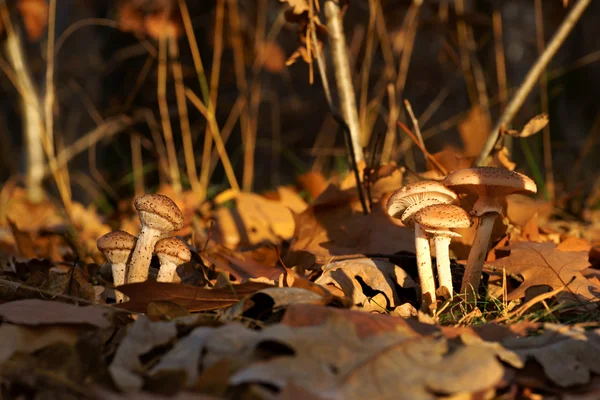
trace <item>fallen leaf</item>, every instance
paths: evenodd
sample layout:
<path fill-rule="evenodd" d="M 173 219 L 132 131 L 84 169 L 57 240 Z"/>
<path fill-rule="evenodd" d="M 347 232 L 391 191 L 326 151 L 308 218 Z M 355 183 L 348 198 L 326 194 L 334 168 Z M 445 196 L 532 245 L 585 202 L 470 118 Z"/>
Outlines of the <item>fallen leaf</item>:
<path fill-rule="evenodd" d="M 502 345 L 518 354 L 524 360 L 533 359 L 541 365 L 547 377 L 554 383 L 562 387 L 587 384 L 590 380 L 592 373 L 600 375 L 600 360 L 597 356 L 600 352 L 600 330 L 586 331 L 582 328 L 570 327 L 561 325 L 545 324 L 545 331 L 540 335 L 518 338 L 510 338 L 503 341 Z"/>
<path fill-rule="evenodd" d="M 323 265 L 328 263 L 332 256 L 339 255 L 376 253 L 391 254 L 404 250 L 414 252 L 414 235 L 413 231 L 404 227 L 399 220 L 392 219 L 385 210 L 382 203 L 374 203 L 370 214 L 364 215 L 357 209 L 357 205 L 352 201 L 353 197 L 352 193 L 330 186 L 306 211 L 296 217 L 296 228 L 290 247 L 290 251 L 286 257 L 285 264 L 291 267 L 299 265 L 310 270 L 316 265 Z"/>
<path fill-rule="evenodd" d="M 284 3 L 288 3 L 288 4 L 293 10 L 294 14 L 301 14 L 304 12 L 308 12 L 310 6 L 308 2 L 312 0 L 280 0 L 280 2 Z"/>
<path fill-rule="evenodd" d="M 403 269 L 386 260 L 364 258 L 351 260 L 332 262 L 325 267 L 322 275 L 314 282 L 323 286 L 332 285 L 342 290 L 347 297 L 351 299 L 354 305 L 367 311 L 382 312 L 392 309 L 402 304 L 396 289 L 398 287 L 405 289 L 416 288 L 416 283 Z M 365 294 L 364 285 L 371 289 Z"/>
<path fill-rule="evenodd" d="M 46 30 L 46 26 L 48 21 L 48 3 L 44 0 L 19 0 L 17 3 L 17 8 L 23 20 L 28 39 L 33 42 L 38 40 Z"/>
<path fill-rule="evenodd" d="M 260 52 L 259 58 L 262 62 L 263 67 L 266 71 L 274 74 L 281 73 L 285 68 L 286 57 L 280 45 L 277 42 L 268 40 L 263 42 Z"/>
<path fill-rule="evenodd" d="M 0 342 L 3 344 L 0 347 L 0 364 L 9 359 L 16 353 L 25 353 L 29 354 L 56 343 L 66 343 L 70 345 L 75 345 L 79 334 L 75 328 L 62 326 L 37 327 L 35 328 L 4 323 L 0 327 Z"/>
<path fill-rule="evenodd" d="M 84 324 L 91 325 L 98 328 L 106 328 L 111 325 L 110 320 L 105 316 L 111 312 L 106 307 L 84 306 L 78 306 L 56 301 L 49 301 L 34 299 L 20 300 L 0 304 L 0 317 L 6 321 L 16 324 L 29 325 L 74 324 Z"/>
<path fill-rule="evenodd" d="M 143 384 L 143 378 L 138 374 L 142 367 L 140 356 L 147 353 L 156 347 L 164 345 L 175 339 L 177 331 L 175 322 L 151 322 L 146 316 L 139 316 L 138 318 L 128 330 L 127 334 L 120 344 L 112 361 L 109 367 L 109 371 L 114 383 L 121 391 L 128 392 L 134 392 L 140 390 Z"/>
<path fill-rule="evenodd" d="M 517 287 L 508 293 L 508 301 L 525 297 L 527 290 L 537 286 L 545 286 L 552 290 L 561 288 L 573 278 L 573 282 L 561 293 L 557 297 L 561 302 L 568 301 L 593 302 L 598 300 L 597 293 L 600 288 L 594 288 L 590 281 L 580 273 L 589 266 L 588 251 L 567 252 L 558 250 L 554 243 L 519 242 L 509 245 L 510 255 L 486 264 L 485 268 L 500 271 L 504 268 L 507 274 L 514 274 L 522 276 L 523 282 Z"/>
<path fill-rule="evenodd" d="M 491 122 L 489 119 L 479 106 L 473 106 L 465 118 L 458 124 L 458 130 L 464 146 L 464 155 L 467 157 L 473 157 L 479 154 L 488 137 L 491 130 Z"/>
<path fill-rule="evenodd" d="M 325 398 L 362 399 L 369 398 L 386 399 L 436 399 L 435 393 L 451 394 L 475 392 L 492 387 L 502 379 L 504 371 L 494 352 L 483 346 L 459 346 L 451 351 L 445 338 L 420 338 L 406 330 L 381 334 L 370 340 L 361 340 L 352 324 L 342 318 L 331 317 L 321 326 L 293 328 L 277 325 L 262 330 L 257 348 L 272 342 L 288 348 L 293 352 L 261 362 L 256 362 L 233 375 L 229 383 L 234 385 L 257 382 L 266 383 L 282 389 L 291 381 Z"/>
<path fill-rule="evenodd" d="M 244 296 L 271 286 L 263 283 L 248 282 L 219 289 L 209 289 L 188 285 L 160 282 L 147 281 L 138 283 L 124 285 L 119 287 L 120 291 L 130 298 L 129 302 L 119 304 L 118 307 L 131 311 L 140 312 L 145 312 L 149 304 L 156 301 L 170 301 L 183 307 L 190 312 L 213 310 L 229 306 L 236 303 Z"/>
<path fill-rule="evenodd" d="M 520 132 L 515 130 L 509 130 L 505 131 L 508 135 L 520 138 L 525 138 L 531 136 L 545 128 L 549 124 L 549 119 L 547 114 L 543 113 L 534 117 L 530 120 L 527 123 Z"/>
<path fill-rule="evenodd" d="M 235 245 L 244 246 L 266 243 L 278 244 L 283 240 L 287 240 L 291 238 L 294 232 L 294 219 L 292 211 L 283 204 L 277 201 L 271 200 L 257 194 L 242 192 L 237 195 L 235 208 L 221 208 L 215 215 L 217 227 L 224 242 L 231 246 Z"/>

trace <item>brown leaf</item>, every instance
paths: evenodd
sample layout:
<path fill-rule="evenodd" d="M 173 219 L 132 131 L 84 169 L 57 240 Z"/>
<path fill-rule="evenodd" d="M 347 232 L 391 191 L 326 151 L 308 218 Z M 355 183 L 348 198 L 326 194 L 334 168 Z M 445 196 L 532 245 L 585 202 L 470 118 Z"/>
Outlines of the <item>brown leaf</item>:
<path fill-rule="evenodd" d="M 486 141 L 491 130 L 491 122 L 484 112 L 478 106 L 474 106 L 469 112 L 465 119 L 459 123 L 458 130 L 464 146 L 464 153 L 466 157 L 473 157 L 478 155 Z"/>
<path fill-rule="evenodd" d="M 32 325 L 73 324 L 86 324 L 101 328 L 105 328 L 110 326 L 110 322 L 105 315 L 110 312 L 107 308 L 88 306 L 77 306 L 56 301 L 47 301 L 35 299 L 21 300 L 9 302 L 0 305 L 0 317 L 7 321 L 15 324 Z"/>
<path fill-rule="evenodd" d="M 110 373 L 115 384 L 121 391 L 128 392 L 134 392 L 140 390 L 143 384 L 143 379 L 138 375 L 142 368 L 142 362 L 139 357 L 149 352 L 156 347 L 166 344 L 174 340 L 177 334 L 177 330 L 175 322 L 151 322 L 146 316 L 140 316 L 128 330 L 126 335 L 119 345 L 114 358 L 109 367 Z"/>
<path fill-rule="evenodd" d="M 169 301 L 177 304 L 192 312 L 211 310 L 227 307 L 238 302 L 242 297 L 271 286 L 261 283 L 250 282 L 221 289 L 208 289 L 187 285 L 159 282 L 145 281 L 147 282 L 136 283 L 120 286 L 118 289 L 130 298 L 129 302 L 119 304 L 118 307 L 128 310 L 138 312 L 146 312 L 149 303 L 157 301 Z"/>
<path fill-rule="evenodd" d="M 19 0 L 17 3 L 17 8 L 23 19 L 25 30 L 30 41 L 37 41 L 45 31 L 48 20 L 48 3 L 44 0 Z"/>
<path fill-rule="evenodd" d="M 292 9 L 294 13 L 295 14 L 301 14 L 304 12 L 308 12 L 310 7 L 309 2 L 310 0 L 280 0 L 280 2 L 284 3 L 288 3 L 288 4 Z"/>
<path fill-rule="evenodd" d="M 220 208 L 215 215 L 217 227 L 224 242 L 230 245 L 248 246 L 263 243 L 279 243 L 292 237 L 294 230 L 294 220 L 292 211 L 279 201 L 270 200 L 257 194 L 243 192 L 236 195 L 236 208 Z"/>
<path fill-rule="evenodd" d="M 275 74 L 281 73 L 285 69 L 286 65 L 286 58 L 284 53 L 281 47 L 277 42 L 273 41 L 264 41 L 259 56 L 262 61 L 263 68 L 268 72 Z"/>
<path fill-rule="evenodd" d="M 329 263 L 325 268 L 322 275 L 314 282 L 323 286 L 332 285 L 342 290 L 345 296 L 352 300 L 352 304 L 366 311 L 378 312 L 383 313 L 402 304 L 395 288 L 400 287 L 405 289 L 416 288 L 416 283 L 404 270 L 388 261 L 383 260 L 363 258 Z M 365 294 L 363 290 L 363 284 L 371 288 L 373 292 L 377 293 L 374 297 L 372 293 Z"/>
<path fill-rule="evenodd" d="M 306 268 L 312 268 L 316 264 L 327 264 L 333 255 L 376 253 L 392 254 L 401 250 L 414 251 L 414 235 L 413 231 L 403 227 L 400 221 L 391 218 L 384 209 L 382 203 L 374 203 L 370 215 L 363 215 L 359 210 L 360 206 L 353 202 L 354 195 L 352 191 L 341 191 L 331 185 L 306 211 L 296 217 L 296 229 L 285 264 L 291 266 L 301 265 Z"/>
<path fill-rule="evenodd" d="M 571 301 L 576 300 L 588 302 L 596 301 L 599 288 L 593 286 L 580 272 L 589 266 L 587 251 L 566 252 L 558 250 L 554 243 L 547 243 L 520 242 L 509 245 L 510 255 L 496 260 L 487 264 L 485 268 L 500 271 L 504 268 L 508 274 L 516 274 L 522 276 L 524 281 L 516 288 L 508 293 L 508 301 L 525 297 L 527 290 L 537 286 L 546 286 L 552 290 L 560 288 L 573 279 L 572 283 L 558 296 L 559 301 Z"/>
<path fill-rule="evenodd" d="M 34 328 L 30 327 L 9 324 L 5 323 L 0 326 L 0 342 L 3 344 L 0 347 L 0 365 L 11 358 L 16 352 L 29 354 L 56 343 L 66 343 L 74 346 L 78 338 L 78 333 L 76 329 L 72 327 L 58 326 L 38 327 Z"/>
<path fill-rule="evenodd" d="M 600 352 L 600 330 L 586 332 L 583 328 L 569 327 L 551 324 L 546 324 L 544 332 L 540 335 L 522 338 L 511 338 L 501 342 L 505 347 L 515 352 L 524 360 L 533 359 L 541 365 L 547 377 L 554 383 L 562 387 L 587 384 L 590 380 L 592 373 L 600 375 L 600 360 L 597 356 Z"/>
<path fill-rule="evenodd" d="M 372 339 L 363 340 L 357 333 L 355 326 L 344 318 L 333 316 L 320 325 L 298 328 L 275 326 L 264 330 L 261 336 L 263 340 L 280 343 L 279 347 L 290 348 L 294 356 L 273 357 L 265 361 L 254 363 L 234 374 L 229 383 L 235 385 L 257 382 L 266 383 L 282 389 L 291 381 L 315 393 L 328 393 L 328 397 L 352 400 L 367 398 L 425 400 L 434 398 L 433 393 L 453 394 L 458 393 L 471 393 L 493 387 L 503 377 L 504 369 L 496 359 L 496 352 L 488 346 L 477 344 L 461 345 L 450 350 L 448 343 L 444 337 L 420 337 L 408 330 L 400 330 L 379 335 Z"/>
<path fill-rule="evenodd" d="M 531 136 L 545 128 L 549 124 L 549 119 L 547 114 L 543 113 L 534 117 L 529 121 L 527 123 L 520 132 L 515 130 L 509 130 L 505 131 L 508 135 L 521 138 L 525 138 Z"/>

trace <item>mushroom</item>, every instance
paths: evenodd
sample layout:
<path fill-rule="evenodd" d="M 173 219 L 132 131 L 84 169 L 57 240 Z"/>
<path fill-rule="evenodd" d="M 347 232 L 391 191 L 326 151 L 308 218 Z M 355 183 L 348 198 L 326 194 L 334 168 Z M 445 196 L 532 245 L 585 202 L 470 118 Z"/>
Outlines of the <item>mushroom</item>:
<path fill-rule="evenodd" d="M 158 194 L 145 194 L 135 199 L 134 205 L 138 213 L 141 224 L 141 230 L 134 250 L 129 261 L 126 283 L 144 282 L 147 279 L 153 251 L 158 240 L 171 232 L 181 229 L 183 226 L 183 216 L 180 210 L 172 200 L 166 196 Z"/>
<path fill-rule="evenodd" d="M 418 223 L 414 223 L 414 217 L 419 211 L 425 207 L 437 204 L 448 204 L 456 201 L 458 195 L 440 183 L 433 181 L 421 181 L 407 185 L 393 193 L 388 200 L 386 207 L 389 215 L 395 218 L 400 218 L 405 226 L 410 228 L 414 226 L 415 232 L 415 248 L 418 272 L 421 291 L 421 308 L 428 311 L 436 306 L 435 281 L 434 281 L 430 250 L 428 238 L 426 234 Z"/>
<path fill-rule="evenodd" d="M 534 181 L 522 174 L 502 168 L 492 167 L 476 167 L 452 172 L 444 179 L 444 184 L 458 192 L 476 194 L 478 198 L 471 211 L 471 215 L 479 217 L 478 225 L 472 247 L 470 251 L 466 268 L 461 287 L 461 293 L 466 293 L 469 300 L 475 299 L 479 286 L 483 266 L 487 253 L 495 218 L 502 213 L 502 205 L 507 195 L 518 193 L 537 193 L 537 187 Z"/>
<path fill-rule="evenodd" d="M 157 282 L 173 282 L 176 270 L 178 266 L 190 261 L 191 257 L 191 253 L 187 245 L 181 239 L 171 237 L 161 239 L 157 242 L 154 251 L 160 262 L 160 267 L 157 278 Z"/>
<path fill-rule="evenodd" d="M 457 199 L 457 194 L 439 182 L 435 181 L 419 181 L 407 185 L 395 191 L 388 199 L 386 207 L 390 216 L 400 219 L 406 208 L 413 204 L 416 204 L 425 199 L 438 199 L 440 204 L 447 204 L 454 203 Z"/>
<path fill-rule="evenodd" d="M 120 230 L 108 233 L 99 238 L 97 242 L 97 248 L 103 253 L 111 264 L 114 287 L 125 284 L 126 264 L 136 244 L 136 238 L 128 233 Z M 120 292 L 115 290 L 115 299 L 116 303 L 120 303 L 125 300 L 125 296 Z"/>
<path fill-rule="evenodd" d="M 438 204 L 425 207 L 418 212 L 414 218 L 416 223 L 428 234 L 433 236 L 435 244 L 439 287 L 438 294 L 446 298 L 453 298 L 453 288 L 449 252 L 449 246 L 453 237 L 460 237 L 460 234 L 449 230 L 455 228 L 466 228 L 471 226 L 473 222 L 468 213 L 458 206 L 447 204 Z"/>

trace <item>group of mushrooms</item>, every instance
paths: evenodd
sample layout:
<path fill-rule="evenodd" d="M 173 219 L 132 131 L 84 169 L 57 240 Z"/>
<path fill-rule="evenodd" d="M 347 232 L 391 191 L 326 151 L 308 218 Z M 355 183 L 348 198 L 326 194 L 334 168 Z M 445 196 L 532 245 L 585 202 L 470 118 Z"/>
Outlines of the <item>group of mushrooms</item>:
<path fill-rule="evenodd" d="M 442 181 L 420 181 L 404 186 L 393 193 L 387 201 L 387 210 L 390 216 L 400 219 L 405 226 L 414 228 L 417 265 L 421 291 L 421 308 L 430 311 L 436 307 L 437 295 L 452 299 L 454 292 L 450 265 L 449 248 L 452 238 L 461 236 L 451 229 L 470 227 L 473 223 L 471 216 L 478 218 L 479 222 L 467 263 L 460 292 L 472 298 L 476 295 L 479 286 L 482 270 L 496 217 L 502 213 L 502 206 L 505 196 L 516 193 L 534 193 L 538 190 L 532 179 L 520 173 L 497 167 L 475 167 L 452 172 Z M 173 282 L 178 266 L 191 260 L 191 251 L 181 239 L 168 236 L 183 227 L 183 215 L 174 202 L 166 196 L 158 194 L 145 194 L 133 200 L 141 223 L 141 230 L 138 238 L 121 230 L 105 234 L 97 242 L 98 249 L 103 252 L 112 266 L 114 288 L 127 283 L 143 282 L 147 279 L 153 253 L 160 261 L 157 282 Z M 475 194 L 478 198 L 469 214 L 458 205 L 458 193 Z M 436 293 L 429 239 L 434 240 L 439 287 Z M 117 303 L 124 302 L 125 296 L 116 290 L 115 297 Z"/>
<path fill-rule="evenodd" d="M 439 286 L 437 295 L 451 299 L 454 295 L 450 265 L 449 246 L 452 238 L 461 236 L 450 229 L 470 227 L 473 223 L 471 216 L 477 217 L 479 221 L 474 240 L 469 255 L 460 291 L 471 299 L 476 297 L 495 219 L 502 213 L 502 205 L 507 195 L 518 193 L 537 193 L 537 187 L 533 180 L 522 174 L 502 168 L 492 167 L 476 167 L 454 171 L 447 175 L 443 182 L 433 181 L 420 181 L 404 186 L 392 194 L 388 200 L 386 208 L 390 216 L 401 220 L 405 226 L 414 228 L 417 265 L 421 291 L 421 308 L 428 311 L 435 309 L 437 300 L 430 250 L 429 237 L 434 241 Z M 458 205 L 458 193 L 473 194 L 478 197 L 469 214 Z"/>
<path fill-rule="evenodd" d="M 157 277 L 157 282 L 170 282 L 174 280 L 177 267 L 191 260 L 191 253 L 186 243 L 175 237 L 168 236 L 173 232 L 182 228 L 184 220 L 181 210 L 177 206 L 169 197 L 158 194 L 145 194 L 134 199 L 134 206 L 137 211 L 141 224 L 141 228 L 138 238 L 122 230 L 109 232 L 97 240 L 97 248 L 106 255 L 107 260 L 111 262 L 114 288 L 125 284 L 147 281 L 150 265 L 153 253 L 157 256 L 160 262 L 160 267 Z M 115 299 L 117 303 L 125 302 L 125 296 L 115 289 Z"/>

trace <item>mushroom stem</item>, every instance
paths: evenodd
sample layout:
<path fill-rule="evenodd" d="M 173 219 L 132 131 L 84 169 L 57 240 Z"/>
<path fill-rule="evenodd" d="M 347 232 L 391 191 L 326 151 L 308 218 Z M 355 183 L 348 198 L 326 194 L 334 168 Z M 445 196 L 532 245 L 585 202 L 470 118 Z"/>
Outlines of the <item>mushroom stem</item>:
<path fill-rule="evenodd" d="M 451 237 L 442 235 L 436 235 L 434 238 L 435 246 L 436 262 L 438 275 L 439 289 L 438 293 L 442 294 L 446 289 L 447 293 L 443 296 L 451 299 L 453 296 L 453 287 L 450 262 L 449 247 L 451 241 Z"/>
<path fill-rule="evenodd" d="M 126 263 L 112 263 L 111 265 L 115 295 L 115 301 L 117 304 L 126 301 L 126 296 L 121 292 L 117 290 L 117 287 L 125 284 L 126 267 Z"/>
<path fill-rule="evenodd" d="M 159 233 L 154 229 L 143 226 L 137 240 L 136 246 L 132 254 L 128 268 L 126 282 L 129 283 L 133 283 L 146 281 L 148 277 L 151 260 L 154 248 L 159 238 Z"/>
<path fill-rule="evenodd" d="M 157 277 L 157 282 L 169 282 L 169 283 L 173 282 L 173 280 L 177 267 L 178 266 L 174 263 L 169 261 L 170 262 L 165 262 L 161 264 Z"/>
<path fill-rule="evenodd" d="M 428 237 L 426 233 L 419 223 L 415 223 L 415 242 L 417 266 L 421 290 L 421 309 L 429 312 L 431 307 L 435 308 L 436 304 L 435 284 L 431 259 L 430 249 Z"/>
<path fill-rule="evenodd" d="M 466 294 L 468 300 L 475 300 L 477 296 L 484 262 L 485 261 L 492 232 L 495 220 L 498 214 L 494 212 L 490 212 L 484 214 L 479 217 L 479 223 L 469 255 L 465 272 L 462 279 L 461 293 Z"/>

